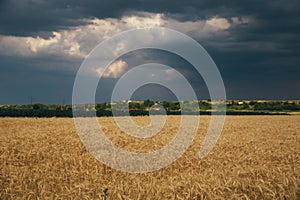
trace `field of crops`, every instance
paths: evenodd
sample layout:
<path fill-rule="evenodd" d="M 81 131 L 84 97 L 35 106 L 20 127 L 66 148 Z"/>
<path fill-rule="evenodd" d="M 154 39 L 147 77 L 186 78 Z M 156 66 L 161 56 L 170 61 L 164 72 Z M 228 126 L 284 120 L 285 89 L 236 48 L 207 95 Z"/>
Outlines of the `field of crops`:
<path fill-rule="evenodd" d="M 176 162 L 158 171 L 142 174 L 130 174 L 107 167 L 93 158 L 81 143 L 73 122 L 72 118 L 0 118 L 0 199 L 102 199 L 103 189 L 108 188 L 107 200 L 128 199 L 267 199 L 300 199 L 300 115 L 296 116 L 228 116 L 221 136 L 212 152 L 206 157 L 200 160 L 198 154 L 210 120 L 209 116 L 202 116 L 200 126 L 196 136 L 191 146 Z M 180 116 L 168 116 L 166 124 L 160 133 L 148 139 L 136 139 L 125 134 L 117 128 L 112 118 L 99 118 L 99 121 L 107 135 L 116 145 L 129 151 L 142 152 L 154 151 L 161 148 L 169 142 L 175 134 L 180 122 Z M 135 117 L 136 124 L 148 124 L 149 117 Z"/>

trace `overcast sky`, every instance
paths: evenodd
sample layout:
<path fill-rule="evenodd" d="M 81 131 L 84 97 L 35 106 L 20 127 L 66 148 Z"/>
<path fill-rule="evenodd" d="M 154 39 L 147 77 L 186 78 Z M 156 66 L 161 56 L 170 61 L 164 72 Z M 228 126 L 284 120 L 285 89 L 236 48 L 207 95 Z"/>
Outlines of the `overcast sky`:
<path fill-rule="evenodd" d="M 117 33 L 134 28 L 153 27 L 167 27 L 184 33 L 196 40 L 204 47 L 216 63 L 224 81 L 228 99 L 300 99 L 300 5 L 300 1 L 296 0 L 248 1 L 222 1 L 200 0 L 188 1 L 134 0 L 130 1 L 118 0 L 90 0 L 82 1 L 60 0 L 0 0 L 0 104 L 29 104 L 31 96 L 34 103 L 71 103 L 73 85 L 76 73 L 84 59 L 97 44 Z M 97 101 L 108 101 L 113 87 L 117 80 L 129 69 L 135 65 L 152 62 L 163 63 L 181 72 L 191 83 L 197 94 L 199 99 L 209 99 L 205 85 L 200 76 L 196 75 L 188 62 L 169 53 L 150 50 L 129 53 L 116 60 L 104 74 L 102 82 L 103 88 L 97 92 Z M 165 88 L 153 85 L 141 88 L 134 94 L 133 99 L 171 99 L 175 97 Z"/>

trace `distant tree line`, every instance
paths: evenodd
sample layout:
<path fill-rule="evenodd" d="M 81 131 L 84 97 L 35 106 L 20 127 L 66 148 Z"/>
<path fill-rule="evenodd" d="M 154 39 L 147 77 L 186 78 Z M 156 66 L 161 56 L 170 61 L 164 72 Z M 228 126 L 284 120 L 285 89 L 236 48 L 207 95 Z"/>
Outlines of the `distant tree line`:
<path fill-rule="evenodd" d="M 152 114 L 157 115 L 166 113 L 169 115 L 179 115 L 182 113 L 181 106 L 181 102 L 175 101 L 152 101 L 148 99 L 144 101 L 127 101 L 107 103 L 100 103 L 95 105 L 89 104 L 79 105 L 74 107 L 75 109 L 80 111 L 78 116 L 112 116 L 114 108 L 114 114 L 121 116 L 128 115 L 128 113 L 132 116 L 140 116 Z M 278 114 L 283 114 L 286 112 L 295 112 L 300 111 L 300 101 L 241 101 L 235 100 L 233 101 L 227 101 L 227 109 L 226 113 L 229 115 L 255 115 Z M 72 105 L 55 105 L 34 104 L 30 105 L 0 105 L 0 117 L 73 117 Z M 209 115 L 213 112 L 218 114 L 217 111 L 212 110 L 212 102 L 208 100 L 204 101 L 188 101 L 184 102 L 184 106 L 185 114 L 199 114 Z"/>
<path fill-rule="evenodd" d="M 227 109 L 231 111 L 238 110 L 258 111 L 270 111 L 285 112 L 300 111 L 300 101 L 238 101 L 234 100 L 236 101 L 228 101 L 227 104 Z"/>
<path fill-rule="evenodd" d="M 0 107 L 0 117 L 72 117 L 72 106 L 68 105 L 48 105 L 38 104 L 34 104 L 32 105 L 5 105 Z"/>

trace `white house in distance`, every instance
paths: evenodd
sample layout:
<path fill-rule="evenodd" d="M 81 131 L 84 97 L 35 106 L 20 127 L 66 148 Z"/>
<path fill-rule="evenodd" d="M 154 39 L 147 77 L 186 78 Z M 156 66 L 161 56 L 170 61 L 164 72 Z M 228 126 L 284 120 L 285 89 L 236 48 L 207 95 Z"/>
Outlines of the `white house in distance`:
<path fill-rule="evenodd" d="M 241 101 L 240 102 L 239 100 L 238 105 L 243 105 L 245 103 Z"/>

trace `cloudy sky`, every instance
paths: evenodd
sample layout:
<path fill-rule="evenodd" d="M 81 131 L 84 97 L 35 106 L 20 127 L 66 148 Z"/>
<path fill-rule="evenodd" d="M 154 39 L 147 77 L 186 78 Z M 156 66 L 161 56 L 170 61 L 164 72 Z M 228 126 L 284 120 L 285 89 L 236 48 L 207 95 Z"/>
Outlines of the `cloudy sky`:
<path fill-rule="evenodd" d="M 300 36 L 300 4 L 299 0 L 245 1 L 211 1 L 207 0 L 181 1 L 135 0 L 130 1 L 118 0 L 90 0 L 82 1 L 60 0 L 0 0 L 0 104 L 29 104 L 31 97 L 34 103 L 71 103 L 73 84 L 77 71 L 84 59 L 96 45 L 118 33 L 135 28 L 154 27 L 165 27 L 182 32 L 199 42 L 207 51 L 216 63 L 224 81 L 228 99 L 300 99 Z M 115 83 L 126 71 L 139 64 L 155 62 L 165 64 L 181 72 L 190 82 L 200 99 L 209 99 L 205 85 L 200 75 L 196 75 L 189 63 L 175 55 L 165 52 L 146 49 L 129 53 L 119 58 L 104 72 L 101 68 L 95 69 L 95 74 L 103 74 L 100 82 L 103 87 L 96 94 L 97 101 L 108 101 Z M 165 99 L 173 99 L 172 93 L 165 88 L 154 85 L 149 85 L 139 89 L 133 96 L 134 99 L 156 98 Z M 165 71 L 163 76 L 176 83 L 176 77 L 172 78 L 172 73 Z"/>

